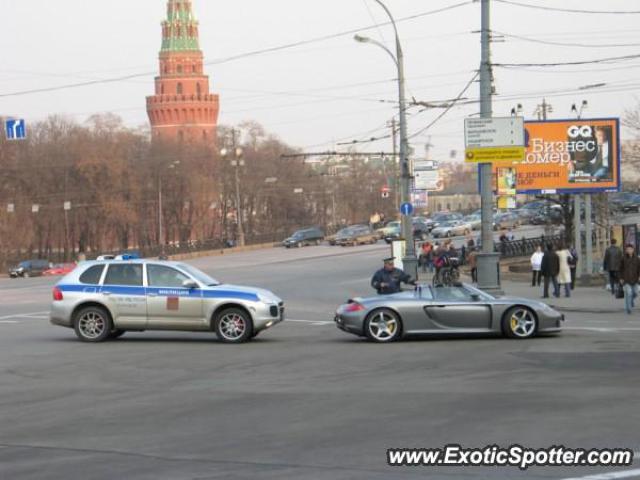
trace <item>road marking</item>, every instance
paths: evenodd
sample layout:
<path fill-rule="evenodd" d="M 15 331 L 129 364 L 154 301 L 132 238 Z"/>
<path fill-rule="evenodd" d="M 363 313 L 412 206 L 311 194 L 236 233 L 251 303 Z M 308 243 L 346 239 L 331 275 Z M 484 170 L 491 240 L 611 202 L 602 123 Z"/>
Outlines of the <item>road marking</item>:
<path fill-rule="evenodd" d="M 48 311 L 39 311 L 41 312 L 22 313 L 24 314 L 18 313 L 4 316 L 0 317 L 0 320 L 3 320 L 15 318 L 48 318 L 42 315 L 48 314 Z"/>
<path fill-rule="evenodd" d="M 320 326 L 329 325 L 333 324 L 335 322 L 327 321 L 318 321 L 310 320 L 290 319 L 285 319 L 285 322 L 289 322 L 304 323 L 316 326 Z"/>
<path fill-rule="evenodd" d="M 19 321 L 5 320 L 0 320 L 0 324 L 17 324 L 21 323 Z"/>
<path fill-rule="evenodd" d="M 630 478 L 640 476 L 640 469 L 635 469 L 626 471 L 614 472 L 592 475 L 582 477 L 578 477 L 566 478 L 562 480 L 613 480 L 617 479 Z"/>
<path fill-rule="evenodd" d="M 632 331 L 640 331 L 640 327 L 611 327 L 607 328 L 601 327 L 564 327 L 561 329 L 566 330 L 587 331 L 602 332 L 611 332 Z"/>

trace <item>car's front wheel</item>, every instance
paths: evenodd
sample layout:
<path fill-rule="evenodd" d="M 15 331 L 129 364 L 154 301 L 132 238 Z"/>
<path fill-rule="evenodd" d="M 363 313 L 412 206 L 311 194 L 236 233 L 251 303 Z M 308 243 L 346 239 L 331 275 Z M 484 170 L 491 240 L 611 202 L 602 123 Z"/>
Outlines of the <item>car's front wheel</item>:
<path fill-rule="evenodd" d="M 229 308 L 220 312 L 217 316 L 214 323 L 215 331 L 218 337 L 222 342 L 229 343 L 242 343 L 253 337 L 253 323 L 251 318 L 247 312 L 237 308 Z"/>
<path fill-rule="evenodd" d="M 533 337 L 537 331 L 537 319 L 534 313 L 528 308 L 521 306 L 510 308 L 503 317 L 502 324 L 503 333 L 509 338 L 524 339 Z"/>
<path fill-rule="evenodd" d="M 389 343 L 398 340 L 401 334 L 402 326 L 400 317 L 393 311 L 386 309 L 380 309 L 372 312 L 367 318 L 365 322 L 365 334 L 369 340 L 380 343 Z"/>
<path fill-rule="evenodd" d="M 87 307 L 77 312 L 74 319 L 74 329 L 78 338 L 82 341 L 92 343 L 102 342 L 108 339 L 112 331 L 112 322 L 108 313 L 104 308 L 96 307 Z"/>

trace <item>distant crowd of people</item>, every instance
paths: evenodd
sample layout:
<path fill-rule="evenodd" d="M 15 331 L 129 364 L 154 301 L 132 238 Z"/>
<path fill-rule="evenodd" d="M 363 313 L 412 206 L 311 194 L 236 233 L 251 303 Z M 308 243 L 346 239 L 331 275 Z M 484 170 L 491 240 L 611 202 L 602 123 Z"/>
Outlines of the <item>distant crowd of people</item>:
<path fill-rule="evenodd" d="M 532 286 L 539 286 L 543 281 L 543 298 L 549 298 L 549 285 L 553 286 L 553 297 L 559 297 L 562 288 L 566 297 L 570 297 L 571 291 L 575 288 L 576 272 L 578 260 L 578 255 L 575 249 L 560 245 L 557 249 L 549 242 L 544 253 L 540 245 L 531 256 L 532 278 Z M 617 240 L 612 238 L 610 246 L 606 250 L 603 262 L 603 270 L 607 273 L 611 294 L 619 298 L 624 298 L 626 313 L 631 314 L 639 290 L 640 276 L 640 259 L 636 253 L 634 245 L 626 244 L 624 251 L 617 245 Z"/>

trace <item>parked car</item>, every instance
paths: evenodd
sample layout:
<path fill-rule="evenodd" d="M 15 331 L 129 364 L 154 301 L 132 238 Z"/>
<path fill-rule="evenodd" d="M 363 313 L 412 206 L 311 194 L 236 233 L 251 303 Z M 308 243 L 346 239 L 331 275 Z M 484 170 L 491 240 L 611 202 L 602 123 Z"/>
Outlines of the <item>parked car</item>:
<path fill-rule="evenodd" d="M 340 236 L 346 234 L 350 227 L 346 227 L 337 231 L 335 234 L 325 237 L 325 240 L 332 246 L 336 245 L 336 239 Z"/>
<path fill-rule="evenodd" d="M 464 221 L 470 224 L 473 231 L 474 230 L 480 230 L 481 228 L 481 215 L 476 214 L 472 214 L 465 217 L 464 216 Z"/>
<path fill-rule="evenodd" d="M 26 278 L 34 276 L 41 276 L 45 271 L 51 267 L 49 260 L 35 259 L 20 262 L 16 267 L 14 267 L 9 270 L 9 276 L 12 278 L 16 278 L 21 277 Z"/>
<path fill-rule="evenodd" d="M 380 238 L 384 239 L 388 234 L 393 232 L 395 228 L 400 226 L 401 222 L 399 221 L 390 221 L 383 227 L 376 230 L 376 232 L 380 237 Z"/>
<path fill-rule="evenodd" d="M 640 208 L 640 194 L 631 192 L 621 192 L 621 193 L 609 198 L 610 207 L 616 211 L 624 213 L 639 212 Z"/>
<path fill-rule="evenodd" d="M 439 226 L 433 229 L 431 233 L 434 238 L 438 238 L 445 237 L 449 238 L 454 236 L 458 236 L 465 235 L 471 232 L 472 228 L 470 224 L 461 220 L 450 220 L 452 221 L 441 222 Z"/>
<path fill-rule="evenodd" d="M 494 230 L 507 229 L 511 229 L 519 227 L 521 224 L 520 217 L 514 213 L 509 212 L 505 213 L 501 213 L 494 216 Z"/>
<path fill-rule="evenodd" d="M 544 208 L 535 216 L 531 219 L 531 223 L 534 225 L 559 224 L 563 223 L 563 217 L 562 210 L 557 208 Z"/>
<path fill-rule="evenodd" d="M 54 276 L 65 275 L 69 273 L 75 269 L 77 265 L 76 263 L 63 263 L 59 264 L 55 264 L 41 274 L 44 276 Z"/>
<path fill-rule="evenodd" d="M 302 247 L 306 245 L 320 245 L 324 238 L 324 233 L 318 228 L 314 227 L 296 231 L 293 235 L 282 242 L 286 248 L 297 247 Z"/>
<path fill-rule="evenodd" d="M 421 218 L 413 218 L 412 222 L 413 230 L 413 234 L 415 239 L 426 240 L 432 228 L 428 223 Z"/>
<path fill-rule="evenodd" d="M 440 212 L 433 215 L 432 219 L 431 219 L 433 223 L 429 226 L 432 230 L 435 228 L 440 226 L 443 222 L 447 222 L 457 220 L 462 220 L 463 216 L 461 214 L 457 213 L 444 212 Z"/>
<path fill-rule="evenodd" d="M 393 240 L 396 240 L 401 238 L 402 237 L 401 226 L 399 225 L 394 227 L 392 231 L 385 235 L 384 239 L 387 244 L 391 244 Z"/>
<path fill-rule="evenodd" d="M 378 234 L 371 230 L 370 226 L 364 225 L 355 225 L 348 228 L 344 234 L 336 238 L 336 244 L 342 246 L 354 246 L 362 244 L 375 244 L 379 239 Z"/>

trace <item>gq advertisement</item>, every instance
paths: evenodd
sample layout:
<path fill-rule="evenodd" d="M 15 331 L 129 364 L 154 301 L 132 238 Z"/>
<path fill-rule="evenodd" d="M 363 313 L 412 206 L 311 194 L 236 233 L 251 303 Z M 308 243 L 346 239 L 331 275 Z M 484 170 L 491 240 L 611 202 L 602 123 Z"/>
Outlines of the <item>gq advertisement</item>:
<path fill-rule="evenodd" d="M 525 122 L 526 157 L 524 161 L 509 164 L 517 173 L 516 177 L 517 193 L 528 194 L 582 193 L 620 191 L 620 137 L 619 119 L 596 119 L 537 121 Z M 500 163 L 493 168 L 497 183 L 499 183 L 499 170 L 507 165 Z"/>

